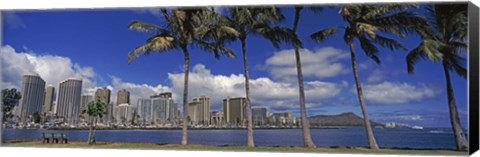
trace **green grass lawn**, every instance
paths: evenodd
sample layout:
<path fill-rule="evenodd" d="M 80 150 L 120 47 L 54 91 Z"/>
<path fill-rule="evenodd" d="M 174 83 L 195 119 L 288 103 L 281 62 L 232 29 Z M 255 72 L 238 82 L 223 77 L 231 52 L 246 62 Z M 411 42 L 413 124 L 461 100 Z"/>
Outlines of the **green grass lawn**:
<path fill-rule="evenodd" d="M 467 151 L 441 150 L 425 150 L 403 149 L 385 149 L 373 150 L 363 147 L 330 147 L 308 148 L 301 147 L 281 146 L 277 147 L 259 146 L 251 148 L 244 146 L 223 146 L 201 145 L 192 144 L 184 146 L 177 144 L 165 144 L 143 143 L 132 143 L 110 142 L 99 142 L 95 145 L 89 145 L 85 142 L 69 142 L 69 144 L 44 144 L 40 141 L 6 141 L 4 146 L 19 147 L 37 147 L 60 148 L 91 148 L 98 149 L 96 148 L 105 149 L 142 149 L 173 150 L 185 150 L 208 151 L 244 151 L 267 152 L 291 152 L 314 153 L 347 153 L 368 154 L 372 153 L 379 154 L 410 154 L 433 155 L 467 155 Z"/>

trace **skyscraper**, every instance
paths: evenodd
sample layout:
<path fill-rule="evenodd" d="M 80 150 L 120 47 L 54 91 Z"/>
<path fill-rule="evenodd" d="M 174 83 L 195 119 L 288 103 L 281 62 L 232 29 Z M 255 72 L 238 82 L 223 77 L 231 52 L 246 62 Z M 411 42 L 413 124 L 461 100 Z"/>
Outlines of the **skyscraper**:
<path fill-rule="evenodd" d="M 24 74 L 23 76 L 21 88 L 21 94 L 22 96 L 20 102 L 18 112 L 20 113 L 16 113 L 20 116 L 20 121 L 25 123 L 30 118 L 27 118 L 35 114 L 36 113 L 40 115 L 42 113 L 45 96 L 45 81 L 37 74 Z"/>
<path fill-rule="evenodd" d="M 82 95 L 81 99 L 81 103 L 79 104 L 81 104 L 80 108 L 82 109 L 86 107 L 89 103 L 94 101 L 93 98 L 93 96 L 89 95 Z"/>
<path fill-rule="evenodd" d="M 174 125 L 175 123 L 175 110 L 177 109 L 176 105 L 173 101 L 172 97 L 172 93 L 168 92 L 164 92 L 166 93 L 161 93 L 158 95 L 154 95 L 150 97 L 152 101 L 153 109 L 152 107 L 153 113 L 153 122 L 156 124 L 162 124 L 162 125 L 166 124 L 170 124 Z"/>
<path fill-rule="evenodd" d="M 88 104 L 94 101 L 93 98 L 93 96 L 89 95 L 82 95 L 80 105 L 80 109 L 82 110 L 86 108 Z M 90 122 L 90 118 L 87 114 L 83 114 L 84 118 L 84 121 L 88 123 Z"/>
<path fill-rule="evenodd" d="M 112 119 L 113 111 L 113 107 L 110 103 L 111 90 L 106 87 L 104 87 L 97 89 L 97 91 L 95 93 L 95 101 L 99 101 L 103 102 L 106 106 L 105 107 L 106 113 L 101 120 L 102 123 L 105 124 L 109 124 Z"/>
<path fill-rule="evenodd" d="M 142 125 L 151 125 L 153 121 L 153 110 L 152 103 L 151 99 L 147 99 L 141 98 L 137 100 L 137 114 L 138 114 L 140 119 L 139 120 Z"/>
<path fill-rule="evenodd" d="M 267 109 L 264 107 L 255 107 L 257 108 L 252 108 L 252 120 L 255 126 L 256 125 L 265 124 L 267 115 Z"/>
<path fill-rule="evenodd" d="M 133 107 L 128 104 L 125 103 L 121 104 L 117 105 L 119 106 L 114 106 L 114 117 L 117 125 L 118 124 L 124 124 L 124 125 L 128 124 L 132 122 L 133 114 Z"/>
<path fill-rule="evenodd" d="M 223 100 L 223 105 L 225 121 L 230 124 L 235 125 L 242 125 L 244 121 L 245 113 L 245 100 L 247 100 L 243 97 L 233 98 L 228 97 L 228 98 Z"/>
<path fill-rule="evenodd" d="M 54 105 L 53 107 L 53 101 L 55 97 L 54 98 L 55 94 L 55 88 L 51 85 L 49 85 L 46 90 L 45 93 L 45 99 L 43 107 L 43 113 L 53 113 L 54 110 L 53 109 Z"/>
<path fill-rule="evenodd" d="M 190 102 L 187 107 L 188 113 L 185 119 L 188 123 L 196 125 L 197 124 L 201 124 L 201 120 L 202 118 L 199 107 L 199 106 L 203 105 L 199 102 Z"/>
<path fill-rule="evenodd" d="M 124 89 L 120 90 L 119 90 L 117 94 L 117 105 L 127 103 L 125 104 L 130 104 L 130 95 L 129 91 L 128 91 Z"/>
<path fill-rule="evenodd" d="M 206 96 L 199 96 L 201 97 L 197 97 L 193 98 L 193 102 L 197 102 L 200 104 L 198 104 L 196 113 L 197 113 L 199 118 L 197 119 L 200 124 L 209 124 L 210 120 L 210 98 Z"/>
<path fill-rule="evenodd" d="M 62 81 L 59 85 L 58 95 L 56 103 L 57 103 L 57 112 L 56 112 L 58 116 L 63 117 L 64 121 L 65 122 L 71 125 L 77 125 L 79 117 L 80 111 L 80 106 L 82 87 L 82 80 L 81 78 L 71 77 L 73 78 L 69 78 L 66 80 Z"/>

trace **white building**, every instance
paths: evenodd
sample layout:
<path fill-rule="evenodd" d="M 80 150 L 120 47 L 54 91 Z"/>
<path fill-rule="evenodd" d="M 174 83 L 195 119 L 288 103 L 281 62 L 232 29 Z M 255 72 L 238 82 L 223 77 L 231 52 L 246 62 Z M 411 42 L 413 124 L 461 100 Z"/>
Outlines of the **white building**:
<path fill-rule="evenodd" d="M 139 98 L 137 102 L 137 115 L 139 116 L 139 120 L 142 125 L 151 125 L 153 121 L 153 110 L 152 103 L 151 99 L 147 99 Z"/>
<path fill-rule="evenodd" d="M 80 110 L 80 106 L 82 86 L 82 79 L 80 78 L 73 77 L 71 78 L 67 78 L 69 79 L 63 81 L 59 84 L 57 102 L 56 100 L 57 106 L 57 112 L 56 110 L 57 115 L 63 118 L 64 122 L 69 124 L 72 125 L 77 125 L 79 118 Z"/>
<path fill-rule="evenodd" d="M 29 117 L 31 117 L 34 113 L 41 114 L 43 110 L 43 106 L 45 98 L 45 81 L 37 74 L 25 74 L 23 76 L 21 88 L 21 94 L 22 98 L 21 98 L 19 106 L 17 115 L 19 115 L 20 119 L 20 121 L 25 123 L 29 121 Z"/>
<path fill-rule="evenodd" d="M 124 104 L 119 104 L 119 105 L 114 107 L 114 117 L 117 124 L 127 124 L 131 123 L 133 119 L 133 115 L 134 109 L 133 107 L 126 103 L 122 103 Z"/>

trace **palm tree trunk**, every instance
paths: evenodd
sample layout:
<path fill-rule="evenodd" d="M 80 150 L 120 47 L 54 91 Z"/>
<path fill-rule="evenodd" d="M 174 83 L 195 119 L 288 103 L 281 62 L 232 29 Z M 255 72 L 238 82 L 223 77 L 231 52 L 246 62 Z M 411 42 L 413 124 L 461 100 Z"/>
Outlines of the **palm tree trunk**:
<path fill-rule="evenodd" d="M 354 75 L 358 97 L 362 111 L 363 114 L 364 124 L 368 138 L 369 145 L 371 149 L 379 149 L 379 148 L 376 142 L 371 126 L 368 116 L 368 115 L 364 99 L 360 82 L 357 69 L 356 60 L 354 51 L 354 47 L 353 43 L 349 43 L 351 54 L 352 67 Z"/>
<path fill-rule="evenodd" d="M 97 117 L 94 118 L 93 128 L 92 139 L 95 139 L 95 142 L 93 143 L 93 140 L 92 142 L 91 140 L 92 144 L 97 144 L 96 143 L 95 135 L 96 137 L 95 133 L 96 135 L 96 127 L 97 121 Z"/>
<path fill-rule="evenodd" d="M 468 150 L 468 143 L 462 129 L 460 122 L 456 104 L 455 99 L 453 87 L 451 83 L 450 77 L 449 70 L 446 64 L 447 63 L 443 63 L 443 66 L 445 74 L 447 87 L 448 103 L 450 115 L 450 119 L 456 142 L 456 146 L 458 150 Z"/>
<path fill-rule="evenodd" d="M 88 137 L 88 144 L 91 144 L 91 139 L 92 135 L 93 125 L 94 122 L 93 117 L 90 121 L 90 125 Z"/>
<path fill-rule="evenodd" d="M 304 83 L 301 65 L 301 61 L 299 49 L 298 45 L 294 43 L 295 54 L 296 58 L 296 62 L 298 81 L 299 90 L 300 110 L 302 126 L 303 132 L 304 146 L 311 148 L 315 148 L 316 146 L 313 141 L 311 137 L 309 122 L 306 111 L 305 98 L 304 87 Z M 303 8 L 304 7 L 295 7 L 295 16 L 293 30 L 297 36 L 297 32 L 298 22 L 300 18 L 300 13 Z"/>
<path fill-rule="evenodd" d="M 184 53 L 185 62 L 184 69 L 184 83 L 183 100 L 183 104 L 184 120 L 182 130 L 182 139 L 181 144 L 183 145 L 187 145 L 187 138 L 188 140 L 187 133 L 187 127 L 186 118 L 188 114 L 188 108 L 187 110 L 188 100 L 188 83 L 189 69 L 189 65 L 190 61 L 189 54 L 188 50 L 186 46 L 182 46 L 182 49 Z"/>
<path fill-rule="evenodd" d="M 246 46 L 246 38 L 242 38 L 241 42 L 242 46 L 243 58 L 244 63 L 245 79 L 246 99 L 246 104 L 247 122 L 247 145 L 248 147 L 252 147 L 256 146 L 254 144 L 253 132 L 252 123 L 251 102 L 250 93 L 249 78 L 249 74 L 247 61 Z"/>

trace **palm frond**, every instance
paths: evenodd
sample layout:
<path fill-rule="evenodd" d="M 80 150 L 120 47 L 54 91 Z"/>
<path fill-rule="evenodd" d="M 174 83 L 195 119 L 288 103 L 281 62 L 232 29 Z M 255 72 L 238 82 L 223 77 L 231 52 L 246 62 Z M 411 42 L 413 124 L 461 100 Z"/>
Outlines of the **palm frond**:
<path fill-rule="evenodd" d="M 325 40 L 332 36 L 337 32 L 339 27 L 332 27 L 330 28 L 326 28 L 328 29 L 321 30 L 310 35 L 310 38 L 315 41 L 319 41 L 320 42 Z"/>
<path fill-rule="evenodd" d="M 152 33 L 157 34 L 162 34 L 168 32 L 168 31 L 154 24 L 148 23 L 149 22 L 136 21 L 132 21 L 129 25 L 129 29 L 138 30 L 136 31 Z"/>
<path fill-rule="evenodd" d="M 370 23 L 379 27 L 380 30 L 387 33 L 392 33 L 401 37 L 405 37 L 405 34 L 411 34 L 417 32 L 418 28 L 424 27 L 428 25 L 426 19 L 418 15 L 411 12 L 403 11 L 405 12 L 396 13 L 392 15 L 371 20 Z"/>
<path fill-rule="evenodd" d="M 384 16 L 384 15 L 393 11 L 404 11 L 411 7 L 418 7 L 418 5 L 414 4 L 381 4 L 383 5 L 378 5 L 372 9 L 368 11 L 365 15 L 362 16 L 363 19 L 370 19 L 375 18 L 380 16 Z"/>
<path fill-rule="evenodd" d="M 198 41 L 197 42 L 199 47 L 209 52 L 213 52 L 216 59 L 220 59 L 220 56 L 223 55 L 224 55 L 230 58 L 234 58 L 236 55 L 234 51 L 225 47 L 224 46 L 217 43 L 211 43 L 200 40 Z"/>
<path fill-rule="evenodd" d="M 133 61 L 136 58 L 142 55 L 147 55 L 154 52 L 159 52 L 166 51 L 177 48 L 178 44 L 174 37 L 170 36 L 160 35 L 159 35 L 149 38 L 145 44 L 136 48 L 129 53 L 128 57 L 128 61 L 129 63 Z"/>
<path fill-rule="evenodd" d="M 303 47 L 303 44 L 294 31 L 286 27 L 280 27 L 278 26 L 273 28 L 267 25 L 263 24 L 264 25 L 258 25 L 254 26 L 255 30 L 254 33 L 258 33 L 258 34 L 272 42 L 272 43 L 275 48 L 279 48 L 280 47 L 280 43 L 293 44 L 297 45 L 299 47 Z"/>
<path fill-rule="evenodd" d="M 360 45 L 362 49 L 368 57 L 375 61 L 378 64 L 382 63 L 381 62 L 378 56 L 378 48 L 369 40 L 363 36 L 359 36 L 358 38 L 360 42 Z"/>
<path fill-rule="evenodd" d="M 455 55 L 449 57 L 448 58 L 445 63 L 446 63 L 449 69 L 454 71 L 460 76 L 465 79 L 467 76 L 467 70 L 464 65 L 465 65 L 466 59 L 463 58 L 459 56 Z"/>
<path fill-rule="evenodd" d="M 438 63 L 442 60 L 443 56 L 443 54 L 438 50 L 445 46 L 444 44 L 435 40 L 423 40 L 417 47 L 410 51 L 410 52 L 407 56 L 406 60 L 408 65 L 407 69 L 409 73 L 413 73 L 414 69 L 414 65 L 421 59 L 428 59 L 436 63 Z"/>
<path fill-rule="evenodd" d="M 396 50 L 404 50 L 406 51 L 407 49 L 403 44 L 398 41 L 394 40 L 390 38 L 384 37 L 380 35 L 376 35 L 376 38 L 375 38 L 371 40 L 377 44 L 382 45 L 380 46 L 385 47 L 393 51 Z"/>

